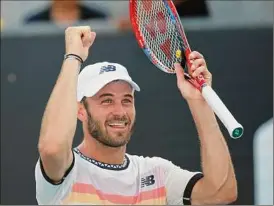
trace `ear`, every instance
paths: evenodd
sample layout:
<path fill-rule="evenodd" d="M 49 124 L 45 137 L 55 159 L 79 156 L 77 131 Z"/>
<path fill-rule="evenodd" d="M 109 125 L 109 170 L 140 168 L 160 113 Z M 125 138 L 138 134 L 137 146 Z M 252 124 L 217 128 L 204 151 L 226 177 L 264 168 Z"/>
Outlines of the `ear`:
<path fill-rule="evenodd" d="M 78 109 L 77 116 L 79 120 L 83 122 L 87 120 L 87 112 L 83 104 L 78 102 Z"/>

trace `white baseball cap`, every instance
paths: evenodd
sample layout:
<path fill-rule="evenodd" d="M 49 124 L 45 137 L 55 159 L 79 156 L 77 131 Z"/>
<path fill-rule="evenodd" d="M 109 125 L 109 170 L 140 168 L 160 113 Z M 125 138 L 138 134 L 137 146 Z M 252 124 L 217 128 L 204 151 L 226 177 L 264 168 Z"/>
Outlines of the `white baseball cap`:
<path fill-rule="evenodd" d="M 125 67 L 117 63 L 104 62 L 100 62 L 90 65 L 89 65 L 84 68 L 83 69 L 78 76 L 77 95 L 77 101 L 80 102 L 83 98 L 84 97 L 90 97 L 94 96 L 97 92 L 107 84 L 113 81 L 117 80 L 121 80 L 125 81 L 131 85 L 134 90 L 139 91 L 140 91 L 140 87 L 133 81 Z"/>

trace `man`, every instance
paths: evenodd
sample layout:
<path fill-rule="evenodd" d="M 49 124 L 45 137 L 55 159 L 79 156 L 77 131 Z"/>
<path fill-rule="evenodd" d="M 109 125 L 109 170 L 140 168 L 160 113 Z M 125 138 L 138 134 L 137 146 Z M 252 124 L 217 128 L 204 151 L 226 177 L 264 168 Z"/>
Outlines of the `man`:
<path fill-rule="evenodd" d="M 36 185 L 36 197 L 39 204 L 128 204 L 144 204 L 148 205 L 163 204 L 225 204 L 234 201 L 237 196 L 237 185 L 229 152 L 225 141 L 219 128 L 213 112 L 204 100 L 199 92 L 184 79 L 183 70 L 179 65 L 175 65 L 176 69 L 178 87 L 189 106 L 196 124 L 200 140 L 203 173 L 187 171 L 160 157 L 142 157 L 126 154 L 126 146 L 133 131 L 135 118 L 134 92 L 140 90 L 139 86 L 131 79 L 125 67 L 119 64 L 103 62 L 87 66 L 78 76 L 81 64 L 87 58 L 89 49 L 95 40 L 96 34 L 87 27 L 70 27 L 65 31 L 66 55 L 59 77 L 53 90 L 44 113 L 39 141 L 39 148 L 40 158 L 37 163 L 35 171 Z M 207 83 L 211 84 L 211 75 L 207 69 L 205 61 L 199 52 L 191 52 L 190 59 L 193 64 L 190 72 L 192 76 L 196 77 L 201 74 L 205 77 Z M 83 141 L 76 149 L 71 150 L 77 122 L 77 118 L 82 121 L 84 134 Z"/>
<path fill-rule="evenodd" d="M 79 0 L 52 0 L 50 6 L 39 12 L 35 14 L 31 15 L 26 18 L 26 23 L 45 22 L 52 22 L 57 24 L 58 25 L 62 25 L 73 24 L 77 22 L 82 20 L 99 19 L 104 19 L 108 18 L 108 14 L 104 12 L 94 8 L 90 8 L 81 4 Z"/>

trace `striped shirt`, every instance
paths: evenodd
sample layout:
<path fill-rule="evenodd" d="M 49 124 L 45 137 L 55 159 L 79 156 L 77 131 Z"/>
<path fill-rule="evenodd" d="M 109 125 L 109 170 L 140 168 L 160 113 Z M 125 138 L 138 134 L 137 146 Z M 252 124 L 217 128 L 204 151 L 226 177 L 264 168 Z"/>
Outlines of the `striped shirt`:
<path fill-rule="evenodd" d="M 120 165 L 116 165 L 106 164 L 87 157 L 81 153 L 78 149 L 73 149 L 73 162 L 71 166 L 60 184 L 53 184 L 45 173 L 40 158 L 38 161 L 35 168 L 36 192 L 36 198 L 39 205 L 46 204 L 57 204 L 98 205 L 121 204 L 130 205 L 134 204 L 151 205 L 167 205 L 190 204 L 189 198 L 190 198 L 192 189 L 195 184 L 203 175 L 198 172 L 191 172 L 180 168 L 169 161 L 159 157 L 145 157 L 126 154 L 124 163 Z"/>

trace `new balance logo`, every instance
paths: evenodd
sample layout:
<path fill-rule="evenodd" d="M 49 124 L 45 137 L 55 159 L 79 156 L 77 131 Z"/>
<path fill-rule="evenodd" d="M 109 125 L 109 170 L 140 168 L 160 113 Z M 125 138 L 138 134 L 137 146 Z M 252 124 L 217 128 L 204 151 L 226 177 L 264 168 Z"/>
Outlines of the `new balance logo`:
<path fill-rule="evenodd" d="M 155 175 L 151 175 L 144 178 L 141 178 L 141 188 L 144 188 L 142 187 L 153 185 L 155 183 L 154 176 Z"/>
<path fill-rule="evenodd" d="M 116 71 L 116 66 L 112 65 L 108 65 L 106 66 L 102 66 L 100 70 L 100 73 L 98 74 L 101 74 L 105 72 Z"/>

